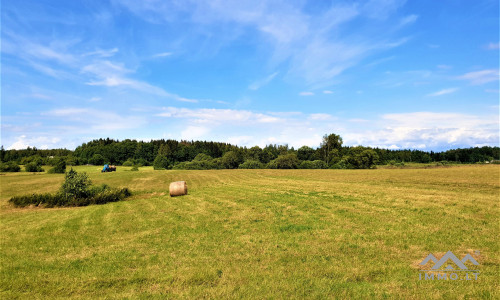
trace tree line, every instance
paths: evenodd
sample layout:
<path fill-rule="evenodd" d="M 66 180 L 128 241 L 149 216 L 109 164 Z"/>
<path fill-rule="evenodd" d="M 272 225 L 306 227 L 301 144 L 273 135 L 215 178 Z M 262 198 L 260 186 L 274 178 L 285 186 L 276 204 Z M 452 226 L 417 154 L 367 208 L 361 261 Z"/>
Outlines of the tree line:
<path fill-rule="evenodd" d="M 67 165 L 80 165 L 84 164 L 101 165 L 106 163 L 119 165 L 142 166 L 152 165 L 157 169 L 222 169 L 245 168 L 271 168 L 288 169 L 301 168 L 310 169 L 333 168 L 341 169 L 372 168 L 377 164 L 425 163 L 446 161 L 458 163 L 470 163 L 487 162 L 500 159 L 500 148 L 487 146 L 461 149 L 455 149 L 439 152 L 415 150 L 395 150 L 375 148 L 360 146 L 343 146 L 343 140 L 339 135 L 330 134 L 324 136 L 320 146 L 316 148 L 305 146 L 295 149 L 286 145 L 268 145 L 263 148 L 256 146 L 248 148 L 220 142 L 201 141 L 152 140 L 148 142 L 127 139 L 122 141 L 107 138 L 94 140 L 79 146 L 73 151 L 65 149 L 40 150 L 34 147 L 21 150 L 5 150 L 2 145 L 0 152 L 0 158 L 3 169 L 8 164 L 19 164 L 56 165 L 63 158 Z"/>

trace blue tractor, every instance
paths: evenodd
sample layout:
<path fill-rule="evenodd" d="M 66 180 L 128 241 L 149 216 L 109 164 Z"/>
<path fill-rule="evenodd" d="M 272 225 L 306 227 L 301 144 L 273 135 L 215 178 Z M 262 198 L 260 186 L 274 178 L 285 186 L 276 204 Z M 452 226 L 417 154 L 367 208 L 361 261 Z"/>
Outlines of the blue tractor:
<path fill-rule="evenodd" d="M 100 171 L 103 172 L 111 172 L 116 171 L 116 166 L 112 165 L 105 164 L 102 170 Z"/>

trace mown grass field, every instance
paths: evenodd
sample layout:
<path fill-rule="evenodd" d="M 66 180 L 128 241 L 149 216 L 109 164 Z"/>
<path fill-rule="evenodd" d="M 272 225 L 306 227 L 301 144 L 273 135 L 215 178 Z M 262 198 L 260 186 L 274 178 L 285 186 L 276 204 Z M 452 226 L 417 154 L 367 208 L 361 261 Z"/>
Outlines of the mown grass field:
<path fill-rule="evenodd" d="M 35 192 L 50 192 L 58 189 L 64 178 L 62 174 L 38 174 L 22 173 L 1 175 L 0 224 L 1 242 L 0 298 L 166 298 L 311 298 L 334 298 L 463 299 L 474 298 L 499 299 L 499 220 L 500 166 L 484 165 L 426 169 L 329 170 L 225 170 L 203 171 L 156 171 L 146 167 L 137 172 L 128 171 L 128 167 L 118 167 L 118 172 L 101 174 L 98 167 L 76 167 L 77 171 L 87 171 L 95 184 L 106 183 L 115 187 L 128 187 L 135 194 L 125 201 L 96 206 L 69 208 L 14 208 L 8 202 L 9 197 Z M 419 263 L 430 253 L 441 255 L 450 250 L 460 258 L 469 252 L 478 260 L 480 273 L 477 281 L 419 280 Z M 187 180 L 190 195 L 173 198 L 168 197 L 168 184 L 176 180 Z"/>

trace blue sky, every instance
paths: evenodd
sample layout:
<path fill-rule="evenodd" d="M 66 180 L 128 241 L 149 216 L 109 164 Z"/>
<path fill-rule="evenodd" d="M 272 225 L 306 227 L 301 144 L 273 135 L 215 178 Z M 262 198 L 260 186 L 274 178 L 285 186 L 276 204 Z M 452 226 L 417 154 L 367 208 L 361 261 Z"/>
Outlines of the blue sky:
<path fill-rule="evenodd" d="M 499 145 L 499 9 L 497 0 L 457 1 L 408 1 L 386 0 L 358 1 L 159 1 L 155 0 L 69 1 L 2 1 L 1 15 L 1 143 L 6 148 L 74 148 L 84 142 L 97 138 L 170 139 L 209 140 L 233 143 L 244 146 L 279 144 L 318 146 L 324 133 L 337 133 L 343 137 L 345 145 L 360 145 L 399 149 L 441 150 L 460 147 Z"/>

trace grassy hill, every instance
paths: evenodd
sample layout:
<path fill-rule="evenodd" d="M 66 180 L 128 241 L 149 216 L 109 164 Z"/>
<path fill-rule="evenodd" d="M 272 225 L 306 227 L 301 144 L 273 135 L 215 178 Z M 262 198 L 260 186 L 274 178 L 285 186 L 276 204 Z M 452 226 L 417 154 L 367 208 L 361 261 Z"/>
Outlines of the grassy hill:
<path fill-rule="evenodd" d="M 64 178 L 62 174 L 9 173 L 1 175 L 0 222 L 1 241 L 0 298 L 87 298 L 91 297 L 124 298 L 152 297 L 191 298 L 382 298 L 499 298 L 499 223 L 500 167 L 493 165 L 424 169 L 330 170 L 224 170 L 202 171 L 155 171 L 148 167 L 140 168 L 139 172 L 128 171 L 131 167 L 119 167 L 116 173 L 100 173 L 100 167 L 76 167 L 77 172 L 86 171 L 95 184 L 105 183 L 115 187 L 129 187 L 134 195 L 125 201 L 79 208 L 14 208 L 7 202 L 10 197 L 29 193 L 57 191 Z M 420 263 L 430 252 L 439 257 L 450 250 L 460 259 L 469 252 L 479 263 L 479 280 L 419 280 Z M 167 195 L 169 182 L 183 179 L 188 182 L 189 196 L 171 198 Z"/>

